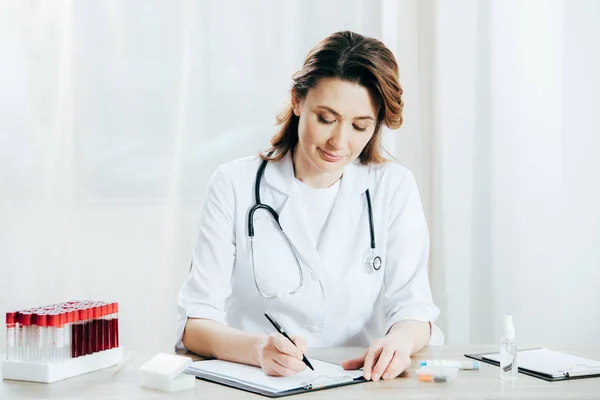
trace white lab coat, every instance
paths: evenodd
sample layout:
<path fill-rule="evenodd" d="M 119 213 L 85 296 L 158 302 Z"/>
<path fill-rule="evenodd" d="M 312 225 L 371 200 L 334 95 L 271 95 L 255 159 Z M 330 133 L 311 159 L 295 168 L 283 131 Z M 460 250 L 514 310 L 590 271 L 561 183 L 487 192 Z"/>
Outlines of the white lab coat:
<path fill-rule="evenodd" d="M 210 180 L 200 217 L 199 232 L 193 252 L 191 272 L 179 292 L 178 303 L 177 348 L 183 348 L 181 338 L 188 317 L 211 319 L 248 332 L 272 333 L 274 329 L 264 316 L 264 310 L 272 313 L 290 334 L 306 337 L 308 347 L 342 346 L 347 345 L 368 346 L 374 338 L 382 337 L 395 322 L 408 319 L 432 322 L 431 344 L 443 344 L 443 334 L 434 323 L 440 312 L 432 300 L 427 271 L 429 243 L 428 231 L 416 183 L 410 171 L 396 163 L 391 162 L 377 166 L 362 166 L 357 161 L 345 167 L 338 195 L 317 245 L 307 227 L 306 211 L 294 175 L 292 159 L 289 154 L 282 161 L 267 163 L 260 187 L 261 202 L 272 206 L 280 214 L 280 222 L 295 250 L 302 268 L 304 279 L 302 289 L 295 294 L 275 299 L 264 299 L 257 290 L 253 276 L 247 229 L 248 211 L 255 204 L 254 182 L 261 160 L 255 156 L 227 163 L 218 168 Z M 286 293 L 299 283 L 298 269 L 286 246 L 275 245 L 281 237 L 275 228 L 263 224 L 254 234 L 266 243 L 273 243 L 268 260 L 261 264 L 257 275 L 268 294 L 285 289 Z M 369 187 L 371 196 L 377 253 L 384 260 L 380 271 L 368 273 L 362 262 L 364 254 L 370 247 L 368 212 L 365 191 Z M 267 212 L 256 212 L 255 225 L 267 216 Z M 254 253 L 257 260 L 268 259 Z"/>

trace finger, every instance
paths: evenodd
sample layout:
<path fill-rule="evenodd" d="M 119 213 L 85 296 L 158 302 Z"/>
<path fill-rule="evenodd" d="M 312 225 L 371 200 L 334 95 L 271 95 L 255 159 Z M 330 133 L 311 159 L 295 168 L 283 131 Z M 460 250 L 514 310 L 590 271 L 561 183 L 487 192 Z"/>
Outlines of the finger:
<path fill-rule="evenodd" d="M 357 370 L 363 367 L 365 361 L 365 357 L 367 353 L 363 354 L 363 355 L 357 358 L 352 359 L 343 361 L 342 364 L 343 369 L 348 370 Z"/>
<path fill-rule="evenodd" d="M 276 361 L 272 360 L 272 365 L 268 368 L 272 373 L 269 375 L 274 376 L 290 376 L 295 374 L 296 372 L 286 368 L 277 363 Z"/>
<path fill-rule="evenodd" d="M 275 348 L 271 347 L 264 355 L 264 359 L 263 368 L 269 375 L 274 376 L 289 376 L 294 374 L 295 372 L 286 367 L 278 362 L 277 363 L 276 357 L 284 355 Z"/>
<path fill-rule="evenodd" d="M 372 377 L 372 371 L 375 361 L 378 357 L 382 350 L 382 349 L 379 345 L 373 344 L 368 350 L 366 356 L 365 354 L 365 359 L 363 369 L 363 377 L 369 381 Z"/>
<path fill-rule="evenodd" d="M 397 377 L 409 367 L 411 362 L 409 357 L 404 354 L 396 352 L 391 360 L 381 378 L 385 380 L 389 379 L 393 379 Z"/>
<path fill-rule="evenodd" d="M 279 352 L 287 354 L 302 361 L 302 351 L 298 348 L 291 342 L 281 334 L 277 333 L 273 338 L 273 343 L 275 347 Z"/>
<path fill-rule="evenodd" d="M 290 376 L 295 374 L 300 371 L 289 368 L 284 365 L 281 364 L 277 358 L 273 357 L 270 361 L 268 368 L 273 370 L 276 372 L 278 376 Z M 292 357 L 287 356 L 290 360 L 294 360 Z M 281 352 L 277 354 L 281 355 Z"/>
<path fill-rule="evenodd" d="M 277 353 L 273 355 L 273 359 L 280 365 L 285 368 L 297 372 L 304 370 L 306 368 L 306 364 L 302 361 L 283 353 Z"/>
<path fill-rule="evenodd" d="M 264 373 L 269 376 L 280 376 L 276 371 L 271 368 L 263 368 Z"/>
<path fill-rule="evenodd" d="M 372 379 L 374 381 L 378 381 L 385 371 L 393 357 L 396 350 L 390 347 L 385 347 L 382 351 L 374 367 L 373 366 Z"/>
<path fill-rule="evenodd" d="M 307 348 L 306 346 L 306 342 L 305 338 L 301 337 L 297 336 L 299 337 L 292 337 L 293 340 L 296 346 L 297 347 L 298 347 L 303 354 L 306 353 Z"/>

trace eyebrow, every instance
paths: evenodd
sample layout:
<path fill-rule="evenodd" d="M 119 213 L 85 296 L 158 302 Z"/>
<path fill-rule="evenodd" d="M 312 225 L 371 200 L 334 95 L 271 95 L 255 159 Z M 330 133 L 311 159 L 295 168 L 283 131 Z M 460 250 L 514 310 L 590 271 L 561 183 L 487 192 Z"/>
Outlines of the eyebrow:
<path fill-rule="evenodd" d="M 316 107 L 324 109 L 330 112 L 336 116 L 338 117 L 342 116 L 339 113 L 330 107 L 322 105 L 319 105 Z M 356 117 L 353 119 L 370 120 L 374 121 L 374 118 L 370 116 L 358 116 L 360 117 Z"/>

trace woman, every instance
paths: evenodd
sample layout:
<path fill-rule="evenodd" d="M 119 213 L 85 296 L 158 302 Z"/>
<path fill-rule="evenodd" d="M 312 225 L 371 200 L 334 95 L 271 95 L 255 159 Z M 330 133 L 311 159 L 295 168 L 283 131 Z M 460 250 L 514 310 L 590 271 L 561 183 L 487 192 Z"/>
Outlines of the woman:
<path fill-rule="evenodd" d="M 260 156 L 238 160 L 219 167 L 211 178 L 200 218 L 199 236 L 194 248 L 191 272 L 179 294 L 179 346 L 204 356 L 259 366 L 269 375 L 291 375 L 306 368 L 301 358 L 307 347 L 358 345 L 369 347 L 363 356 L 343 363 L 345 369 L 363 368 L 365 379 L 394 379 L 410 365 L 410 356 L 428 344 L 441 344 L 444 336 L 433 323 L 440 312 L 432 301 L 427 272 L 429 238 L 415 179 L 408 170 L 382 157 L 380 142 L 383 123 L 393 130 L 401 126 L 403 105 L 396 61 L 392 53 L 379 41 L 350 32 L 338 32 L 324 39 L 309 52 L 301 70 L 294 75 L 289 106 L 279 117 L 279 130 L 271 140 L 272 148 Z M 295 338 L 295 345 L 277 333 L 263 315 L 268 310 Z"/>

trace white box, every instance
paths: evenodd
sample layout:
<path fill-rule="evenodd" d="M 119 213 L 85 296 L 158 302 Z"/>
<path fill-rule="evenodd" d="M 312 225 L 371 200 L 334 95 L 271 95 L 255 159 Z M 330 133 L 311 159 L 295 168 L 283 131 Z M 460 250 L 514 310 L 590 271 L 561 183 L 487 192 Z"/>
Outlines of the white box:
<path fill-rule="evenodd" d="M 26 381 L 45 383 L 50 383 L 95 371 L 101 369 L 116 365 L 123 359 L 123 348 L 119 347 L 67 360 L 59 362 L 46 362 L 2 361 L 2 379 Z"/>
<path fill-rule="evenodd" d="M 195 388 L 196 377 L 193 375 L 188 375 L 184 373 L 187 368 L 193 361 L 188 357 L 170 354 L 159 353 L 142 365 L 139 371 L 140 377 L 140 386 L 170 392 Z"/>

